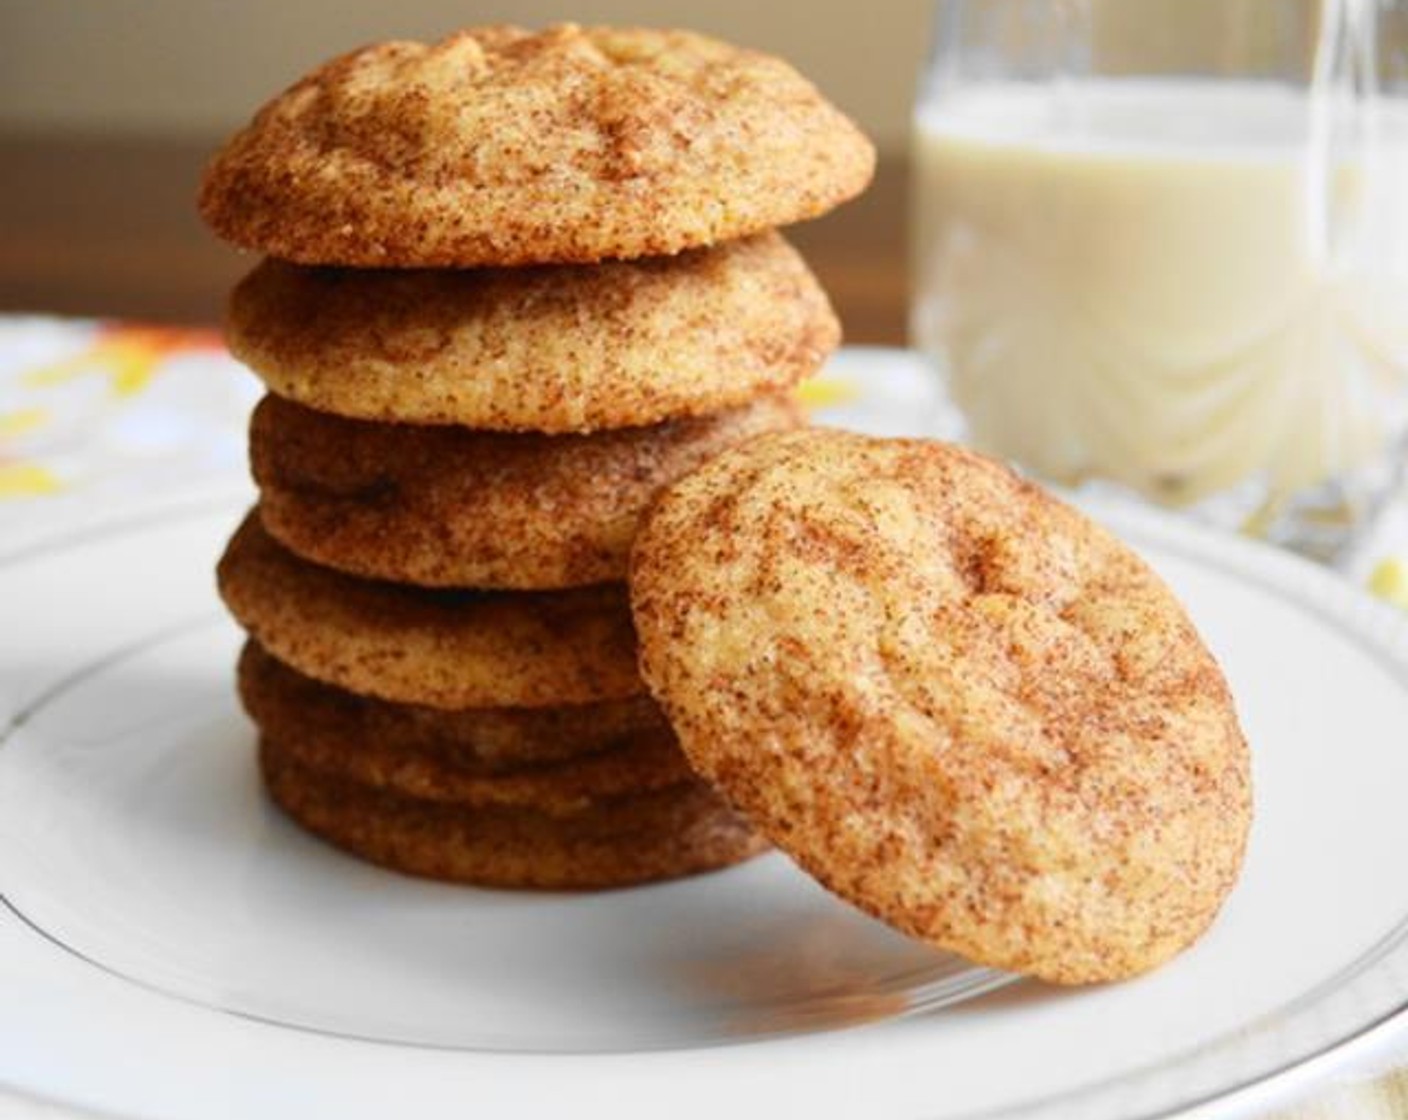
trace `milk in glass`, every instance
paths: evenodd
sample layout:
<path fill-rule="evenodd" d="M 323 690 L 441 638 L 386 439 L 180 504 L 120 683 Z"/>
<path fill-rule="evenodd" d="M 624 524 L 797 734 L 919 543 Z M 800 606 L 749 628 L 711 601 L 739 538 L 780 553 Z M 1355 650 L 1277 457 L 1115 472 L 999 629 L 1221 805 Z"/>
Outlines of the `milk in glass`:
<path fill-rule="evenodd" d="M 1052 85 L 995 84 L 962 90 L 921 108 L 916 119 L 914 331 L 919 346 L 940 358 L 975 443 L 1063 483 L 1109 478 L 1166 504 L 1184 505 L 1250 486 L 1263 504 L 1383 460 L 1384 445 L 1403 431 L 1408 354 L 1408 106 L 1385 98 L 1367 114 L 1336 103 L 1311 103 L 1305 90 L 1268 82 L 1089 77 Z"/>

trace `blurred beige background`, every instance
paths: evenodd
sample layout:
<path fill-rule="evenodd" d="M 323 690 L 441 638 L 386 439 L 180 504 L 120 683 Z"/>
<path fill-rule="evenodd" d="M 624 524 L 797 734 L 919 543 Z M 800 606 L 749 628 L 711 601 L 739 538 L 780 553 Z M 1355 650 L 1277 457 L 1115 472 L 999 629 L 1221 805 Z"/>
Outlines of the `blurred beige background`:
<path fill-rule="evenodd" d="M 818 0 L 770 3 L 765 0 L 179 0 L 0 0 L 0 310 L 40 310 L 199 322 L 217 319 L 226 290 L 248 263 L 201 227 L 192 204 L 202 165 L 219 140 L 274 94 L 331 54 L 387 37 L 433 38 L 464 25 L 503 20 L 535 26 L 563 20 L 693 27 L 788 57 L 876 138 L 882 157 L 875 183 L 865 195 L 826 218 L 788 231 L 832 294 L 852 341 L 897 342 L 905 339 L 908 107 L 930 36 L 931 0 Z M 1307 0 L 1050 0 L 1054 10 L 1098 10 L 1097 56 L 1139 59 L 1139 65 L 1176 66 L 1190 56 L 1211 67 L 1278 41 L 1271 12 L 1320 2 Z M 1014 0 L 1011 9 L 1029 23 L 1030 0 Z M 1228 26 L 1248 29 L 1245 36 L 1228 36 Z"/>
<path fill-rule="evenodd" d="M 396 0 L 0 0 L 0 131 L 200 138 L 218 135 L 244 120 L 253 108 L 325 56 L 386 37 L 433 38 L 456 27 L 482 22 L 516 22 L 532 26 L 563 20 L 691 27 L 786 56 L 862 124 L 886 152 L 901 152 L 907 140 L 909 99 L 928 40 L 929 0 L 769 2 L 765 0 L 696 0 L 692 4 L 637 0 Z"/>
<path fill-rule="evenodd" d="M 142 0 L 0 0 L 0 309 L 133 317 L 158 321 L 213 322 L 219 318 L 227 290 L 250 263 L 201 227 L 193 203 L 201 168 L 212 149 L 259 106 L 328 56 L 386 37 L 433 39 L 461 26 L 510 21 L 534 27 L 561 21 L 691 27 L 787 57 L 877 138 L 883 156 L 875 184 L 859 201 L 789 232 L 830 291 L 852 341 L 893 342 L 903 339 L 907 276 L 904 266 L 905 164 L 910 98 L 927 47 L 930 0 L 771 2 L 764 0 Z"/>

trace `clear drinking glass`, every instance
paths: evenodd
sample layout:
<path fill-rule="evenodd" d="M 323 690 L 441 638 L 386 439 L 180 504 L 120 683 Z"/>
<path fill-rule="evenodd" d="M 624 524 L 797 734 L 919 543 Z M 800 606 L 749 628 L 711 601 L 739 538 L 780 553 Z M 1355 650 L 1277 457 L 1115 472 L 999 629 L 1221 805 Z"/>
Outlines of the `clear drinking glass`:
<path fill-rule="evenodd" d="M 1408 427 L 1408 0 L 940 0 L 936 7 L 935 46 L 916 99 L 915 134 L 913 340 L 938 363 L 972 442 L 1053 482 L 1120 488 L 1328 559 L 1344 548 L 1401 480 Z"/>

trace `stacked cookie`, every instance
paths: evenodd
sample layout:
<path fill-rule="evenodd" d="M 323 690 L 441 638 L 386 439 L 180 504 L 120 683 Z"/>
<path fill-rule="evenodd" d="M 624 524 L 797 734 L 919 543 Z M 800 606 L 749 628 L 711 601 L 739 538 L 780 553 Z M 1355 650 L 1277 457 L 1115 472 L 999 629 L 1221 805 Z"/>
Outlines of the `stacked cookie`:
<path fill-rule="evenodd" d="M 261 501 L 232 539 L 218 571 L 222 596 L 250 636 L 238 670 L 242 700 L 261 731 L 261 768 L 272 796 L 295 820 L 350 851 L 408 872 L 497 886 L 610 886 L 722 867 L 761 850 L 761 841 L 690 769 L 640 678 L 624 577 L 636 527 L 657 492 L 729 446 L 801 423 L 788 392 L 838 344 L 837 322 L 807 266 L 771 227 L 817 215 L 865 187 L 874 153 L 852 125 L 784 62 L 687 33 L 564 28 L 534 34 L 510 27 L 465 31 L 435 45 L 388 42 L 333 60 L 272 102 L 214 158 L 201 189 L 201 212 L 222 237 L 269 255 L 233 293 L 228 342 L 271 390 L 252 418 L 251 457 Z"/>

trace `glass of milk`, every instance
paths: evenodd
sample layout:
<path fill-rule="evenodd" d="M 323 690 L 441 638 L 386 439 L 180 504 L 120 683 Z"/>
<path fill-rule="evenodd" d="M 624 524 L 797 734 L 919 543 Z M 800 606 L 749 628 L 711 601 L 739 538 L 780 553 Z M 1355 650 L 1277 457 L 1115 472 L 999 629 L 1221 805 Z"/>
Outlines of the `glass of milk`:
<path fill-rule="evenodd" d="M 1402 479 L 1408 431 L 1408 0 L 941 0 L 936 9 L 935 48 L 915 108 L 913 196 L 913 340 L 938 365 L 973 443 L 1057 484 L 1116 488 L 1328 559 L 1342 553 Z"/>

